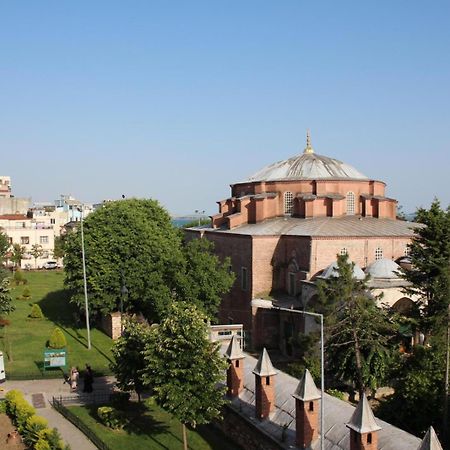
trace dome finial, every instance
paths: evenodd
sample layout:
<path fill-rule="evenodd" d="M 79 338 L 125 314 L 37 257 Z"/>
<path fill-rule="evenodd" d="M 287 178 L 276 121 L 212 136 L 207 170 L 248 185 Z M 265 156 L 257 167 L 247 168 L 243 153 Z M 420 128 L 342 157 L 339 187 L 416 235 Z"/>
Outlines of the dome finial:
<path fill-rule="evenodd" d="M 314 150 L 311 145 L 310 132 L 308 128 L 306 138 L 306 148 L 304 149 L 304 153 L 307 154 L 313 154 L 314 152 Z"/>

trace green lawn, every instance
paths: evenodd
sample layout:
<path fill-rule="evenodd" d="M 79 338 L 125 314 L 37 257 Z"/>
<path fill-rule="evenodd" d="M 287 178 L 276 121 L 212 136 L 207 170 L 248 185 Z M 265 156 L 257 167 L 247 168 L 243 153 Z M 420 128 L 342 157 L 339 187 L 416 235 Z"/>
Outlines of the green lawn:
<path fill-rule="evenodd" d="M 141 408 L 136 404 L 132 404 L 127 414 L 131 421 L 129 425 L 123 430 L 113 430 L 100 424 L 97 420 L 96 411 L 99 406 L 72 406 L 67 408 L 73 413 L 84 423 L 103 441 L 113 450 L 122 450 L 126 448 L 140 450 L 182 449 L 182 428 L 180 422 L 150 401 L 145 401 L 145 407 Z M 211 426 L 202 426 L 195 430 L 188 429 L 188 444 L 190 449 L 197 450 L 239 450 L 238 446 L 229 441 L 225 435 Z"/>
<path fill-rule="evenodd" d="M 111 339 L 98 329 L 91 329 L 92 350 L 86 350 L 86 330 L 82 324 L 76 324 L 75 307 L 69 303 L 69 298 L 63 287 L 64 272 L 60 271 L 32 271 L 24 272 L 32 298 L 28 301 L 19 299 L 23 292 L 25 286 L 12 287 L 12 294 L 16 310 L 7 318 L 12 322 L 0 332 L 0 348 L 9 355 L 6 359 L 6 372 L 11 378 L 15 377 L 26 378 L 42 377 L 43 351 L 53 329 L 56 325 L 63 330 L 67 341 L 68 361 L 67 371 L 71 366 L 78 366 L 81 370 L 86 363 L 90 364 L 97 375 L 106 373 L 110 373 L 108 366 L 111 358 Z M 43 311 L 44 319 L 28 319 L 32 303 L 38 303 Z M 45 376 L 61 376 L 61 371 L 45 371 Z"/>

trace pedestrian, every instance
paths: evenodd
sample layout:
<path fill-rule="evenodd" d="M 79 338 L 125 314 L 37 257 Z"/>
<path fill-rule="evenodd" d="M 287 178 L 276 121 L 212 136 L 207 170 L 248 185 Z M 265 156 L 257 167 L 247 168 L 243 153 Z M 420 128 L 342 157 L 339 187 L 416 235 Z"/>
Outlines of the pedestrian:
<path fill-rule="evenodd" d="M 70 384 L 72 392 L 74 392 L 77 390 L 79 377 L 79 372 L 77 368 L 78 367 L 72 367 L 70 374 Z"/>
<path fill-rule="evenodd" d="M 92 386 L 93 382 L 93 373 L 91 368 L 90 365 L 86 364 L 86 369 L 84 375 L 84 387 L 83 392 L 87 393 L 91 393 L 93 390 Z"/>

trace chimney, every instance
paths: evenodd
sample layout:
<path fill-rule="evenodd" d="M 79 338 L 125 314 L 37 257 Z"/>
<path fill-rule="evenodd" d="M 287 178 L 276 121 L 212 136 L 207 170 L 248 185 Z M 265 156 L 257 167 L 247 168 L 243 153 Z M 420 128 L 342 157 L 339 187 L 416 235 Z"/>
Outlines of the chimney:
<path fill-rule="evenodd" d="M 253 372 L 255 375 L 255 389 L 256 417 L 261 420 L 268 418 L 270 413 L 275 409 L 275 400 L 274 377 L 277 373 L 272 364 L 266 349 L 264 348 L 262 353 Z"/>
<path fill-rule="evenodd" d="M 377 432 L 382 429 L 377 425 L 376 421 L 365 394 L 364 393 L 347 426 L 350 430 L 350 450 L 377 450 L 378 448 L 377 443 L 378 439 Z"/>
<path fill-rule="evenodd" d="M 432 426 L 431 425 L 417 450 L 443 450 L 441 445 Z"/>
<path fill-rule="evenodd" d="M 296 422 L 296 445 L 302 449 L 310 447 L 313 442 L 317 439 L 319 435 L 318 431 L 319 407 L 319 399 L 321 399 L 321 393 L 317 388 L 309 371 L 306 369 L 302 378 L 293 396 L 295 398 Z"/>
<path fill-rule="evenodd" d="M 230 365 L 227 370 L 227 395 L 231 397 L 235 397 L 239 395 L 243 388 L 243 368 L 245 355 L 243 353 L 240 347 L 239 338 L 237 335 L 233 335 L 227 350 L 226 349 L 225 355 Z"/>

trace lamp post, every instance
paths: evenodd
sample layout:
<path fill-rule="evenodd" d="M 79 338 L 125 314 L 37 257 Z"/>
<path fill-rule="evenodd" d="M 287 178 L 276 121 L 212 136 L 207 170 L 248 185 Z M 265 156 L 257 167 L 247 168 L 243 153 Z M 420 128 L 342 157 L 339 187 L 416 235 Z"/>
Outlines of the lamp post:
<path fill-rule="evenodd" d="M 324 450 L 324 436 L 325 432 L 324 425 L 324 335 L 323 318 L 323 314 L 310 312 L 278 307 L 272 307 L 272 309 L 293 313 L 311 316 L 320 318 L 320 325 L 321 357 L 321 427 L 321 434 L 320 438 L 321 444 L 321 450 Z"/>
<path fill-rule="evenodd" d="M 89 307 L 88 303 L 87 284 L 86 267 L 85 248 L 84 239 L 83 216 L 83 212 L 84 206 L 82 203 L 80 212 L 81 212 L 80 218 L 81 226 L 81 237 L 82 257 L 83 275 L 84 285 L 85 307 L 86 322 L 88 347 L 89 351 L 91 348 L 90 325 L 89 320 Z"/>
<path fill-rule="evenodd" d="M 205 213 L 205 210 L 197 210 L 196 208 L 195 212 L 198 216 L 198 226 L 202 225 L 201 224 L 201 219 L 202 215 L 206 214 Z"/>

